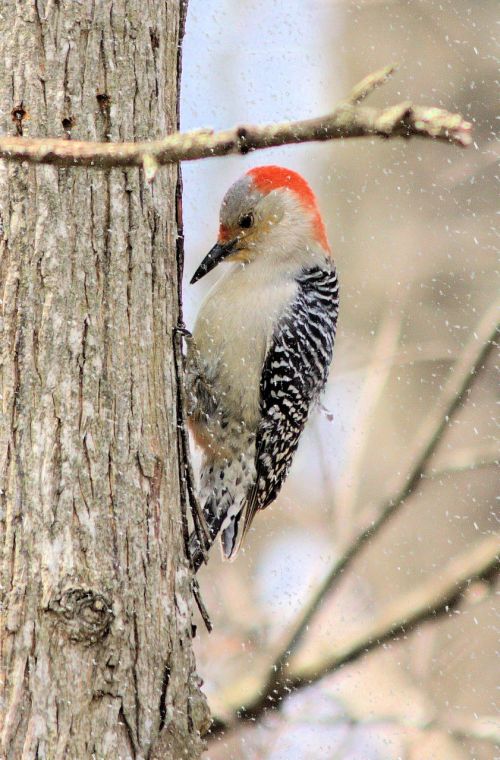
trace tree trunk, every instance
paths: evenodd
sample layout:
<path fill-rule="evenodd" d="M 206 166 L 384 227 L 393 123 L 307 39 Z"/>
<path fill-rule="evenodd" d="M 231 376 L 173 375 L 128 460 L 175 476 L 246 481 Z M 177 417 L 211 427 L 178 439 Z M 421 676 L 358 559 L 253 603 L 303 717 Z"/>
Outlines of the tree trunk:
<path fill-rule="evenodd" d="M 193 669 L 190 611 L 190 575 L 185 556 L 177 429 L 177 397 L 171 333 L 178 315 L 176 192 L 178 176 L 175 166 L 160 171 L 152 188 L 145 186 L 142 170 L 71 170 L 2 163 L 0 170 L 0 296 L 3 315 L 0 430 L 1 586 L 2 592 L 0 729 L 4 758 L 198 758 L 203 747 L 199 735 L 206 722 L 206 710 Z M 41 0 L 4 0 L 0 13 L 0 127 L 1 133 L 119 141 L 155 138 L 176 129 L 182 0 L 117 0 L 113 2 Z"/>

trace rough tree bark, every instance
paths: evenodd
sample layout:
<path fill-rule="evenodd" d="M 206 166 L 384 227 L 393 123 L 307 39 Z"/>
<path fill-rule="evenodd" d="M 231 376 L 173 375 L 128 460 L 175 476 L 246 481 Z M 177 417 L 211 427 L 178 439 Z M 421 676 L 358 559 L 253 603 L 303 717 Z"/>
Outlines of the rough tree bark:
<path fill-rule="evenodd" d="M 1 587 L 2 593 L 0 731 L 4 758 L 197 758 L 201 752 L 200 730 L 206 728 L 206 708 L 196 679 L 191 646 L 190 577 L 185 556 L 178 453 L 172 331 L 178 312 L 176 197 L 177 167 L 170 166 L 147 189 L 141 169 L 62 169 L 3 163 L 0 168 L 0 295 L 3 316 L 0 425 Z M 181 0 L 131 0 L 64 2 L 49 0 L 5 0 L 0 11 L 0 133 L 102 140 L 146 140 L 164 135 L 177 127 L 178 50 L 182 25 Z"/>

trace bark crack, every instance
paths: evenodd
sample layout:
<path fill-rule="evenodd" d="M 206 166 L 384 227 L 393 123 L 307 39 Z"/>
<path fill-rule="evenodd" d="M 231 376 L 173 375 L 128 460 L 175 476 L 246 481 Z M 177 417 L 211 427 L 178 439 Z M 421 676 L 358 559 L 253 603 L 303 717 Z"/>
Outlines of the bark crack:
<path fill-rule="evenodd" d="M 167 709 L 166 705 L 167 703 L 167 694 L 171 671 L 168 662 L 165 665 L 163 674 L 161 694 L 160 693 L 159 712 L 160 716 L 159 733 L 163 730 L 166 721 Z"/>
<path fill-rule="evenodd" d="M 137 757 L 135 741 L 132 729 L 126 717 L 125 712 L 123 708 L 123 700 L 122 702 L 122 706 L 119 711 L 118 715 L 118 719 L 124 727 L 127 735 L 129 747 L 129 752 L 130 750 L 132 760 L 136 760 Z"/>
<path fill-rule="evenodd" d="M 135 708 L 136 735 L 138 744 L 140 744 L 140 737 L 141 733 L 140 728 L 140 716 L 141 712 L 140 699 L 140 693 L 138 671 L 138 665 L 140 653 L 140 641 L 137 620 L 137 615 L 134 609 L 133 615 L 134 641 L 135 644 L 133 668 L 132 667 L 134 686 Z"/>

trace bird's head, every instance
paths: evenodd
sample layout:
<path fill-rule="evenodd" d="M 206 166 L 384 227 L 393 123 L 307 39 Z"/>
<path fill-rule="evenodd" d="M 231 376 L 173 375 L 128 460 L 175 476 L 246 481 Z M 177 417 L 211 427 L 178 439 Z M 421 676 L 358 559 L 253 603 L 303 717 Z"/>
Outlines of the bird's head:
<path fill-rule="evenodd" d="M 314 193 L 302 176 L 291 170 L 276 166 L 263 166 L 251 169 L 231 186 L 223 199 L 220 212 L 220 224 L 218 240 L 197 269 L 191 281 L 195 283 L 222 261 L 249 263 L 265 255 L 275 264 L 279 261 L 299 264 L 318 256 L 323 257 L 331 255 L 325 228 Z"/>

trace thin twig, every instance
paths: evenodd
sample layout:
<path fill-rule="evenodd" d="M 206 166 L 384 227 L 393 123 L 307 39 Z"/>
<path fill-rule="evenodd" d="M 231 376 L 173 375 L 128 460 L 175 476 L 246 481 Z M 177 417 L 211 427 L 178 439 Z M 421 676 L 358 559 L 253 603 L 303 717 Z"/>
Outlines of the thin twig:
<path fill-rule="evenodd" d="M 174 362 L 176 375 L 178 412 L 177 418 L 179 449 L 179 458 L 181 479 L 180 490 L 184 494 L 183 485 L 185 486 L 188 496 L 188 500 L 194 523 L 195 531 L 200 531 L 200 536 L 196 533 L 200 541 L 200 548 L 205 558 L 204 546 L 200 538 L 203 522 L 199 523 L 196 509 L 200 509 L 194 488 L 194 484 L 190 455 L 188 436 L 184 420 L 186 406 L 184 386 L 184 357 L 182 351 L 182 327 L 175 327 L 174 332 Z M 208 632 L 212 631 L 212 624 L 202 597 L 197 580 L 193 575 L 192 584 L 193 595 L 200 613 Z M 183 516 L 183 529 L 186 551 L 189 556 L 189 533 L 186 516 Z"/>
<path fill-rule="evenodd" d="M 182 528 L 186 555 L 189 556 L 189 528 L 187 510 L 188 503 L 187 490 L 185 486 L 185 460 L 190 456 L 187 448 L 184 419 L 185 413 L 184 388 L 183 382 L 184 376 L 184 362 L 181 337 L 175 327 L 173 333 L 173 357 L 174 363 L 176 399 L 177 444 L 179 475 L 180 502 L 182 522 Z M 183 309 L 181 293 L 184 262 L 184 242 L 182 204 L 183 181 L 181 167 L 178 167 L 175 197 L 175 218 L 177 230 L 176 245 L 177 285 L 177 320 L 182 324 L 183 316 Z"/>
<path fill-rule="evenodd" d="M 183 534 L 186 552 L 191 560 L 189 553 L 190 544 L 187 511 L 187 502 L 189 502 L 195 528 L 201 530 L 199 526 L 204 524 L 197 520 L 196 510 L 200 509 L 194 488 L 194 477 L 192 471 L 188 435 L 185 423 L 186 400 L 184 382 L 185 376 L 184 355 L 182 349 L 183 335 L 186 331 L 183 324 L 182 301 L 179 290 L 178 311 L 178 323 L 173 332 L 173 350 L 177 397 L 177 423 L 178 433 L 177 440 Z M 184 255 L 184 242 L 182 212 L 182 176 L 179 168 L 176 192 L 176 213 L 177 233 L 176 252 L 178 288 L 182 282 Z M 200 613 L 208 632 L 212 632 L 212 624 L 201 595 L 197 580 L 193 576 L 192 583 L 193 594 Z M 200 550 L 204 551 L 203 544 Z"/>
<path fill-rule="evenodd" d="M 377 71 L 369 74 L 354 87 L 347 99 L 349 103 L 354 105 L 361 102 L 376 89 L 386 83 L 387 81 L 397 69 L 397 65 L 388 65 Z"/>
<path fill-rule="evenodd" d="M 72 167 L 84 167 L 107 168 L 133 166 L 143 167 L 147 181 L 152 181 L 159 167 L 167 164 L 252 151 L 287 144 L 371 136 L 390 138 L 416 136 L 434 139 L 466 147 L 472 143 L 472 124 L 459 115 L 433 106 L 420 106 L 406 102 L 380 109 L 358 105 L 374 89 L 385 82 L 395 67 L 389 66 L 365 77 L 331 113 L 318 118 L 266 125 L 244 125 L 217 132 L 205 129 L 182 133 L 178 132 L 155 141 L 143 142 L 103 143 L 52 138 L 39 138 L 6 136 L 0 137 L 0 158 L 12 161 Z"/>
<path fill-rule="evenodd" d="M 376 515 L 351 543 L 336 562 L 301 614 L 299 619 L 270 669 L 267 682 L 257 700 L 241 710 L 241 715 L 253 715 L 256 709 L 261 711 L 276 704 L 276 695 L 283 696 L 293 685 L 287 677 L 285 670 L 287 662 L 298 646 L 325 597 L 330 594 L 369 540 L 374 537 L 416 489 L 429 462 L 454 415 L 473 385 L 493 348 L 498 328 L 498 305 L 496 301 L 486 312 L 455 365 L 452 373 L 442 393 L 439 405 L 440 413 L 433 412 L 424 422 L 420 430 L 409 470 L 393 490 L 394 495 L 375 510 Z"/>
<path fill-rule="evenodd" d="M 192 580 L 192 586 L 193 594 L 195 598 L 200 614 L 204 622 L 206 628 L 209 633 L 211 633 L 213 629 L 213 626 L 207 609 L 204 603 L 197 578 L 194 576 Z"/>
<path fill-rule="evenodd" d="M 383 320 L 377 334 L 370 363 L 367 367 L 362 390 L 356 407 L 353 431 L 346 446 L 346 466 L 339 481 L 334 489 L 334 501 L 337 506 L 335 516 L 337 528 L 336 533 L 340 544 L 346 537 L 345 532 L 347 527 L 352 525 L 354 512 L 358 499 L 359 485 L 363 479 L 360 475 L 368 440 L 366 427 L 370 427 L 371 417 L 377 405 L 389 378 L 393 365 L 382 360 L 381 357 L 393 354 L 397 347 L 401 326 L 401 320 L 388 313 Z"/>

